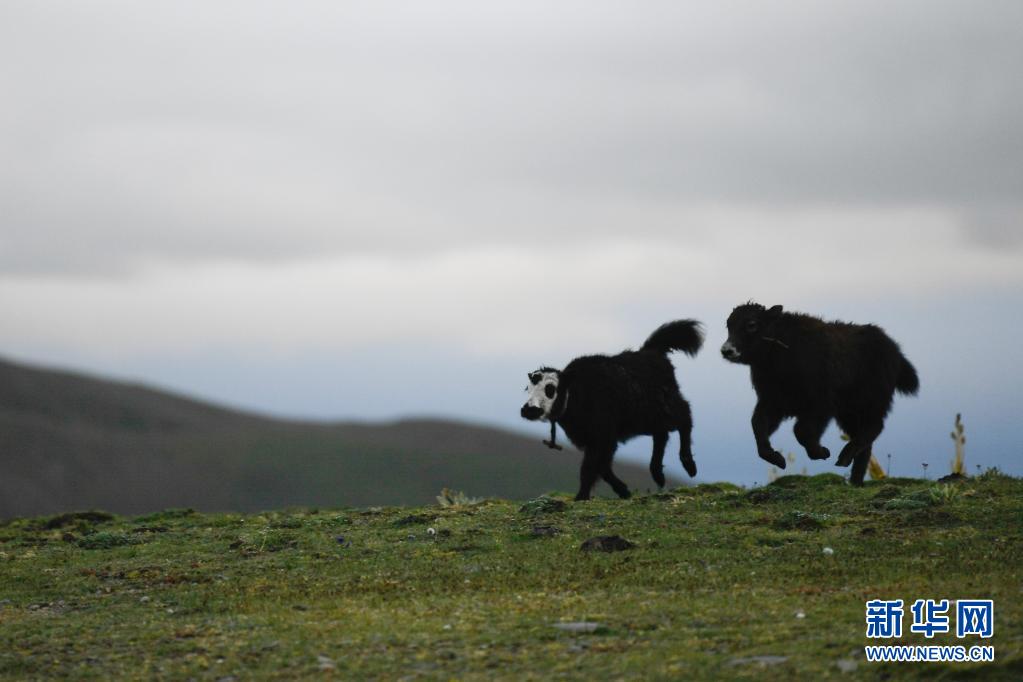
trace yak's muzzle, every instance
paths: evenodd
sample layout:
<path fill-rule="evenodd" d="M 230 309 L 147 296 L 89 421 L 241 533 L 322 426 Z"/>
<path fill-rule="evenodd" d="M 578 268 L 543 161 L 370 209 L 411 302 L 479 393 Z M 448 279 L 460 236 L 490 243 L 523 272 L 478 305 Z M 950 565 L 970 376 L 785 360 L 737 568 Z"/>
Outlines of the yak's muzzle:
<path fill-rule="evenodd" d="M 741 355 L 737 348 L 730 341 L 726 341 L 721 348 L 721 355 L 727 360 L 734 362 L 738 361 L 740 359 Z"/>
<path fill-rule="evenodd" d="M 525 419 L 532 421 L 540 420 L 545 414 L 543 409 L 534 405 L 524 404 L 520 411 L 521 416 Z"/>

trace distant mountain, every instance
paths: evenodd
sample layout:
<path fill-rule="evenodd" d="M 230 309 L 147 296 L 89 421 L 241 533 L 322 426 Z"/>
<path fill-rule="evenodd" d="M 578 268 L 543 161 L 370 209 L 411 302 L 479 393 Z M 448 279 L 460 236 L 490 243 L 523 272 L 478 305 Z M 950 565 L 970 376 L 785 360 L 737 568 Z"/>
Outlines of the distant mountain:
<path fill-rule="evenodd" d="M 431 503 L 444 486 L 472 495 L 529 498 L 554 489 L 575 491 L 581 455 L 569 446 L 561 454 L 544 448 L 539 441 L 501 430 L 442 420 L 409 420 L 386 424 L 297 422 L 259 417 L 141 386 L 0 361 L 0 518 L 98 508 L 131 515 L 170 507 L 189 507 L 209 511 L 253 511 L 290 506 L 356 506 Z M 646 470 L 623 462 L 616 464 L 616 472 L 634 488 L 645 489 L 653 485 Z M 610 493 L 601 483 L 599 493 Z"/>

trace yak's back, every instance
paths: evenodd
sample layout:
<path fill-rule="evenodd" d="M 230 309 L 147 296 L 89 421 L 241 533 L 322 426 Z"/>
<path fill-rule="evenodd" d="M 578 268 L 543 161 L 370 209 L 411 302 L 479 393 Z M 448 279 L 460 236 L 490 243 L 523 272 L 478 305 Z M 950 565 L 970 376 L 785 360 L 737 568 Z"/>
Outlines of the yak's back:
<path fill-rule="evenodd" d="M 875 384 L 883 391 L 888 391 L 899 382 L 908 365 L 897 343 L 879 326 L 872 324 L 859 324 L 841 321 L 827 321 L 808 315 L 786 313 L 779 326 L 785 336 L 790 339 L 794 362 L 805 369 L 813 368 L 814 381 L 827 383 L 833 389 L 842 391 L 845 387 Z"/>
<path fill-rule="evenodd" d="M 626 351 L 614 356 L 599 355 L 585 356 L 575 359 L 563 370 L 562 375 L 573 400 L 579 399 L 591 404 L 613 403 L 618 405 L 618 409 L 626 411 L 648 409 L 646 403 L 659 397 L 664 390 L 679 391 L 671 362 L 661 353 L 646 351 Z"/>

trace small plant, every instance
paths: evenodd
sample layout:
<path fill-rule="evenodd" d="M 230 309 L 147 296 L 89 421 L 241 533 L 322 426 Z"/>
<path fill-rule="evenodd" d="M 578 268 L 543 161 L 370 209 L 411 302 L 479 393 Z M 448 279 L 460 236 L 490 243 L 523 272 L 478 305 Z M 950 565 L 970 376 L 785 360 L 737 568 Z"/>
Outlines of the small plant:
<path fill-rule="evenodd" d="M 930 489 L 929 493 L 932 499 L 938 503 L 950 502 L 959 497 L 960 493 L 960 489 L 956 486 L 951 484 L 939 484 Z"/>
<path fill-rule="evenodd" d="M 443 507 L 475 506 L 484 502 L 485 498 L 479 498 L 471 497 L 460 491 L 453 491 L 445 487 L 437 497 L 438 504 Z"/>
<path fill-rule="evenodd" d="M 961 414 L 957 414 L 953 431 L 951 432 L 950 436 L 955 445 L 955 457 L 951 464 L 951 472 L 955 475 L 965 476 L 965 445 L 966 441 L 964 431 L 964 427 L 961 420 Z"/>
<path fill-rule="evenodd" d="M 230 546 L 234 548 L 238 548 L 247 554 L 253 554 L 267 552 L 276 552 L 297 547 L 298 543 L 293 534 L 286 530 L 277 529 L 266 526 L 253 535 L 239 537 L 237 541 Z"/>
<path fill-rule="evenodd" d="M 979 476 L 983 480 L 993 480 L 1010 478 L 1000 471 L 999 467 L 991 467 L 986 470 Z"/>
<path fill-rule="evenodd" d="M 297 546 L 297 542 L 289 533 L 271 528 L 265 528 L 258 533 L 261 537 L 258 550 L 260 552 L 275 552 L 290 548 Z"/>

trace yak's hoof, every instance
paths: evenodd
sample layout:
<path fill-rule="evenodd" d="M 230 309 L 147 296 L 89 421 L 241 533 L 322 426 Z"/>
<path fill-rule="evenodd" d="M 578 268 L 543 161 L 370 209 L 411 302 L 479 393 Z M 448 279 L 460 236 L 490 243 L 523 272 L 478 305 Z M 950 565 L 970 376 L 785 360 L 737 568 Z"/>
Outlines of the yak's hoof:
<path fill-rule="evenodd" d="M 579 493 L 575 496 L 574 500 L 577 501 L 588 501 L 590 498 L 590 494 Z"/>
<path fill-rule="evenodd" d="M 822 446 L 818 446 L 816 450 L 812 454 L 807 452 L 811 459 L 816 460 L 827 460 L 830 456 L 830 452 L 827 448 Z"/>
<path fill-rule="evenodd" d="M 632 497 L 631 492 L 627 489 L 621 491 L 617 491 L 617 493 L 621 499 L 628 499 Z"/>
<path fill-rule="evenodd" d="M 651 470 L 651 474 L 653 479 L 658 486 L 658 487 L 663 489 L 666 483 L 666 480 L 662 470 L 657 471 Z"/>
<path fill-rule="evenodd" d="M 769 451 L 758 453 L 761 458 L 775 466 L 781 469 L 786 469 L 786 460 L 784 456 L 777 451 L 771 450 Z"/>
<path fill-rule="evenodd" d="M 695 461 L 691 457 L 687 459 L 681 459 L 682 466 L 690 477 L 694 479 L 697 474 L 697 469 Z"/>
<path fill-rule="evenodd" d="M 559 451 L 563 451 L 563 447 L 550 440 L 543 440 L 542 443 L 551 449 Z"/>

